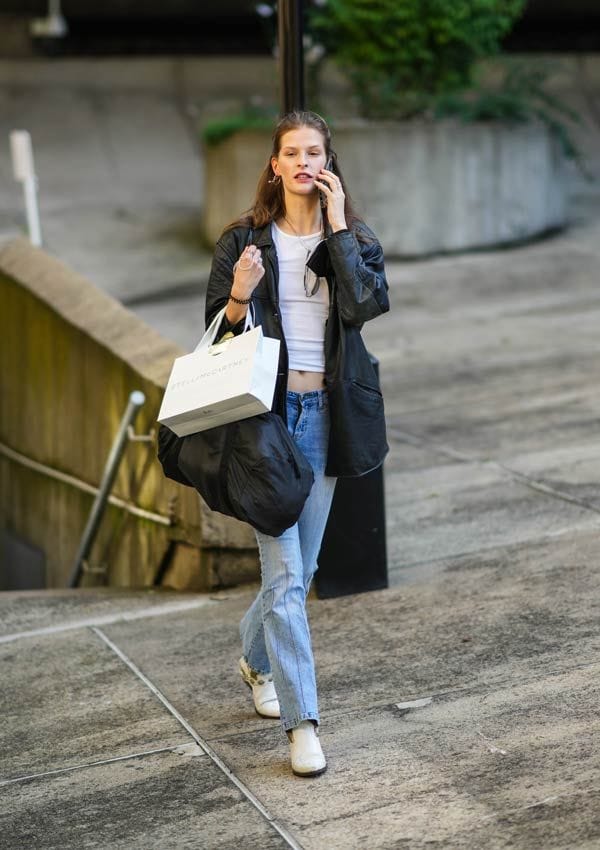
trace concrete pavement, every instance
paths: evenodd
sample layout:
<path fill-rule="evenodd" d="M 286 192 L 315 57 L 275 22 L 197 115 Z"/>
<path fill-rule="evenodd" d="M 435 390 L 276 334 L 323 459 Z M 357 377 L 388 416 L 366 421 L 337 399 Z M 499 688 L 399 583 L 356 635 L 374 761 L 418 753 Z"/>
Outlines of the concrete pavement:
<path fill-rule="evenodd" d="M 276 722 L 258 718 L 235 666 L 240 653 L 237 624 L 257 587 L 243 587 L 206 596 L 96 590 L 0 595 L 1 714 L 0 850 L 11 848 L 304 848 L 308 850 L 398 850 L 402 848 L 518 848 L 524 850 L 600 847 L 600 760 L 595 742 L 598 731 L 600 504 L 600 298 L 597 285 L 600 254 L 599 184 L 584 184 L 573 174 L 572 228 L 552 239 L 508 250 L 388 266 L 393 310 L 364 330 L 370 349 L 379 357 L 391 440 L 386 479 L 390 590 L 308 603 L 320 696 L 322 743 L 330 763 L 326 774 L 308 781 L 293 776 L 288 767 L 288 741 Z M 54 250 L 183 345 L 191 345 L 201 324 L 202 298 L 189 284 L 202 278 L 208 258 L 180 235 L 199 212 L 190 174 L 196 160 L 181 128 L 174 143 L 168 131 L 162 153 L 179 146 L 179 187 L 162 206 L 148 170 L 117 204 L 114 174 L 92 164 L 109 155 L 93 138 L 113 117 L 96 120 L 75 148 L 90 153 L 77 168 L 91 181 L 82 195 L 77 180 L 61 188 L 66 167 L 58 122 L 46 155 L 57 174 L 48 229 Z M 4 236 L 16 227 L 16 202 L 3 202 Z M 139 155 L 138 134 L 118 153 L 125 163 Z M 149 146 L 149 163 L 161 160 L 158 138 Z"/>
<path fill-rule="evenodd" d="M 310 781 L 292 776 L 288 763 L 288 741 L 277 722 L 259 718 L 235 668 L 239 650 L 237 625 L 255 590 L 247 587 L 207 597 L 104 591 L 1 595 L 2 711 L 1 848 L 263 848 L 466 848 L 594 848 L 600 845 L 600 765 L 594 741 L 598 731 L 598 531 L 577 529 L 540 541 L 495 548 L 475 555 L 441 559 L 417 581 L 382 591 L 334 600 L 308 600 L 319 687 L 322 743 L 328 758 L 328 772 Z"/>

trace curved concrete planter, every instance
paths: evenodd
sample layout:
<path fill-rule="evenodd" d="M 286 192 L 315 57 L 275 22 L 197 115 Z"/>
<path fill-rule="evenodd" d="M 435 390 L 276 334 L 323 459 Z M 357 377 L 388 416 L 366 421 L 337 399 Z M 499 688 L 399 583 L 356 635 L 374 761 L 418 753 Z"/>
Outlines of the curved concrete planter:
<path fill-rule="evenodd" d="M 412 121 L 408 122 L 348 123 L 335 125 L 335 146 L 357 208 L 380 238 L 387 256 L 407 257 L 505 244 L 525 239 L 566 224 L 566 178 L 563 155 L 555 138 L 543 124 L 509 125 L 498 123 L 464 124 L 452 121 Z M 224 226 L 252 203 L 257 177 L 267 159 L 271 141 L 268 132 L 243 131 L 206 151 L 205 237 L 214 243 Z"/>

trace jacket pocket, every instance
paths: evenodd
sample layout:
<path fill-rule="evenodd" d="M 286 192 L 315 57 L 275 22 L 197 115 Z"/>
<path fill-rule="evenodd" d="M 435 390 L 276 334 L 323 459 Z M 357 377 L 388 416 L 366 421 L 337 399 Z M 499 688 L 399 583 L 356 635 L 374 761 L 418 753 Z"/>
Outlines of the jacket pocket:
<path fill-rule="evenodd" d="M 330 452 L 328 456 L 328 469 L 335 469 L 337 475 L 344 476 L 361 475 L 375 468 L 381 464 L 388 450 L 383 397 L 378 389 L 351 379 L 337 382 L 329 390 L 329 405 L 331 422 L 330 445 Z"/>
<path fill-rule="evenodd" d="M 379 388 L 370 386 L 359 381 L 355 379 L 352 379 L 352 384 L 361 391 L 365 393 L 370 394 L 377 398 L 383 398 L 382 394 Z"/>

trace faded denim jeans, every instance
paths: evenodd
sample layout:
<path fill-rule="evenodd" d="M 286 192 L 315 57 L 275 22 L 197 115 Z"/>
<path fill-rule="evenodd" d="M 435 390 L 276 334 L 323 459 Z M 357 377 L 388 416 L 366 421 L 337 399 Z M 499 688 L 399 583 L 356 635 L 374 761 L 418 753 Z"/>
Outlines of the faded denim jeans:
<path fill-rule="evenodd" d="M 271 537 L 255 530 L 261 561 L 262 585 L 259 593 L 241 621 L 240 630 L 244 657 L 251 668 L 262 673 L 272 673 L 281 711 L 281 726 L 287 731 L 307 718 L 319 722 L 316 680 L 309 627 L 305 604 L 312 578 L 317 568 L 317 559 L 333 497 L 336 479 L 325 475 L 329 429 L 328 394 L 323 390 L 302 393 L 287 391 L 287 415 L 289 432 L 313 468 L 315 480 L 298 522 L 278 537 Z"/>

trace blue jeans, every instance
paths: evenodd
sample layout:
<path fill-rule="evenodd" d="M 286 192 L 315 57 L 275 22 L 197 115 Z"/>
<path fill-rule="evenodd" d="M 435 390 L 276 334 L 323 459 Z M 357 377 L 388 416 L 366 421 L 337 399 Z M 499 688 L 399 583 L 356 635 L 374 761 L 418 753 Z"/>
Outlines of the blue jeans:
<path fill-rule="evenodd" d="M 260 591 L 241 621 L 240 630 L 244 657 L 251 668 L 262 673 L 272 673 L 279 702 L 283 730 L 289 730 L 307 718 L 319 723 L 315 669 L 305 603 L 312 579 L 317 567 L 317 560 L 334 492 L 336 478 L 324 475 L 329 432 L 329 412 L 327 391 L 320 390 L 302 393 L 287 391 L 287 415 L 289 432 L 313 468 L 315 480 L 298 522 L 278 537 L 271 537 L 255 530 L 261 561 L 262 584 Z"/>

